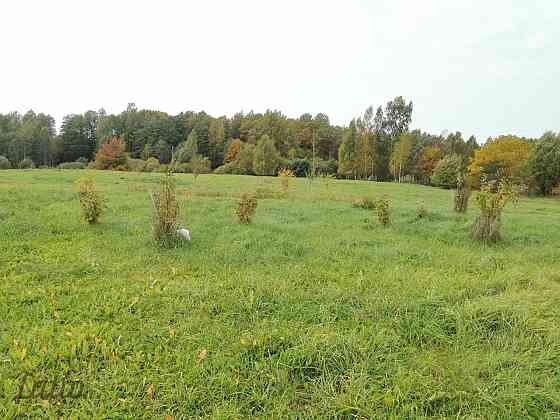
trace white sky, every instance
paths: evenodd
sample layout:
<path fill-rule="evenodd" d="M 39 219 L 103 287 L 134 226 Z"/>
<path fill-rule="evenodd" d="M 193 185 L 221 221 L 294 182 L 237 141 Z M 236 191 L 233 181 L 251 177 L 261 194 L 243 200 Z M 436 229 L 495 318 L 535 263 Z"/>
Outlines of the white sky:
<path fill-rule="evenodd" d="M 349 0 L 171 1 L 2 0 L 0 4 L 0 112 L 33 110 L 52 114 L 59 124 L 63 115 L 103 107 L 112 114 L 124 110 L 128 102 L 135 102 L 139 108 L 159 109 L 173 114 L 186 110 L 203 110 L 217 117 L 240 111 L 277 109 L 294 118 L 304 112 L 329 114 L 332 123 L 345 124 L 371 104 L 377 107 L 398 94 L 414 102 L 413 127 L 439 134 L 442 130 L 462 131 L 465 137 L 475 134 L 479 140 L 507 133 L 539 137 L 545 130 L 560 130 L 560 111 L 558 107 L 560 66 L 560 3 L 555 0 L 487 0 L 357 1 Z"/>

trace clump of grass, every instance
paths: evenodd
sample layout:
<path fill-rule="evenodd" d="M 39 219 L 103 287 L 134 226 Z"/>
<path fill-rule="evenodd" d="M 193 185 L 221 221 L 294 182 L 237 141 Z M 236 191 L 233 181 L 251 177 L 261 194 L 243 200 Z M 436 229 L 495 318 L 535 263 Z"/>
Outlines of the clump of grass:
<path fill-rule="evenodd" d="M 470 195 L 470 191 L 468 188 L 464 177 L 460 176 L 457 181 L 457 189 L 455 190 L 454 205 L 454 211 L 458 213 L 466 213 L 468 206 Z"/>
<path fill-rule="evenodd" d="M 153 233 L 155 241 L 163 247 L 171 247 L 177 244 L 179 238 L 176 231 L 179 227 L 179 220 L 180 206 L 176 196 L 176 184 L 172 172 L 167 172 L 160 180 L 159 190 L 151 194 L 153 209 Z"/>
<path fill-rule="evenodd" d="M 500 181 L 502 182 L 491 181 L 483 184 L 475 200 L 480 210 L 480 214 L 473 224 L 471 233 L 474 240 L 486 243 L 494 243 L 501 240 L 501 217 L 503 210 L 508 203 L 517 201 L 519 193 L 517 189 L 508 181 Z"/>
<path fill-rule="evenodd" d="M 377 208 L 377 214 L 379 223 L 383 226 L 387 226 L 390 225 L 390 202 L 388 198 L 384 197 L 376 200 L 375 205 L 376 210 Z"/>
<path fill-rule="evenodd" d="M 79 183 L 79 196 L 82 218 L 85 221 L 89 224 L 94 224 L 98 223 L 100 217 L 105 207 L 105 204 L 103 199 L 96 189 L 95 181 L 91 178 L 84 178 Z"/>
<path fill-rule="evenodd" d="M 366 209 L 368 210 L 372 210 L 376 208 L 376 204 L 375 200 L 365 197 L 363 198 L 357 199 L 353 201 L 352 206 L 358 208 Z"/>
<path fill-rule="evenodd" d="M 283 193 L 287 194 L 290 186 L 290 182 L 291 178 L 295 177 L 295 175 L 293 171 L 289 169 L 285 168 L 281 169 L 278 173 L 279 178 L 280 176 L 281 186 Z"/>
<path fill-rule="evenodd" d="M 416 219 L 419 220 L 427 219 L 429 218 L 430 214 L 428 210 L 423 202 L 420 202 L 416 210 Z"/>
<path fill-rule="evenodd" d="M 236 214 L 240 224 L 249 224 L 256 211 L 257 205 L 257 197 L 253 194 L 244 193 L 241 197 L 238 203 L 238 206 L 236 210 Z"/>

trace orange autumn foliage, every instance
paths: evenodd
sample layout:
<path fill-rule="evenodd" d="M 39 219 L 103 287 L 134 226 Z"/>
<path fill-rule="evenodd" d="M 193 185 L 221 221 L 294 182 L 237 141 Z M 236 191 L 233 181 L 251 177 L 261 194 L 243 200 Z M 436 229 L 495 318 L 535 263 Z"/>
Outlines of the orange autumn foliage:
<path fill-rule="evenodd" d="M 229 163 L 235 161 L 236 158 L 241 148 L 241 140 L 239 139 L 234 139 L 230 144 L 227 151 L 224 159 L 224 163 Z"/>
<path fill-rule="evenodd" d="M 127 158 L 125 151 L 125 145 L 123 141 L 121 141 L 119 137 L 115 135 L 107 142 L 102 144 L 96 155 L 95 166 L 98 169 L 114 169 L 121 170 L 126 168 Z"/>

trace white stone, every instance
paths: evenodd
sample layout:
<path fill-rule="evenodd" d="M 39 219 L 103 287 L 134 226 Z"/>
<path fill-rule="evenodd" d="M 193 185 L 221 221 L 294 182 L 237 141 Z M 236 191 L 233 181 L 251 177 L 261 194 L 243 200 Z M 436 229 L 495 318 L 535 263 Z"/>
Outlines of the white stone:
<path fill-rule="evenodd" d="M 188 229 L 182 228 L 177 230 L 177 234 L 182 238 L 185 240 L 190 241 L 191 239 L 190 231 Z"/>

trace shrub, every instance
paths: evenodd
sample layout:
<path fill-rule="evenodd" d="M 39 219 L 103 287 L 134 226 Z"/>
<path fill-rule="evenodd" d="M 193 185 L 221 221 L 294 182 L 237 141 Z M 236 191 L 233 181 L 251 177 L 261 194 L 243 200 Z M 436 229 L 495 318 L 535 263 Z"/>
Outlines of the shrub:
<path fill-rule="evenodd" d="M 236 162 L 231 162 L 226 164 L 225 164 L 218 167 L 213 170 L 214 175 L 215 174 L 224 174 L 243 175 L 247 175 L 252 174 L 252 171 L 248 172 L 243 168 Z"/>
<path fill-rule="evenodd" d="M 457 180 L 457 187 L 455 191 L 454 204 L 454 211 L 458 213 L 466 213 L 470 196 L 470 191 L 468 188 L 464 177 L 460 176 Z"/>
<path fill-rule="evenodd" d="M 257 205 L 257 197 L 253 194 L 249 194 L 245 193 L 240 198 L 236 212 L 240 224 L 249 224 L 252 218 L 256 211 Z"/>
<path fill-rule="evenodd" d="M 311 171 L 311 163 L 306 159 L 293 159 L 288 162 L 288 168 L 293 172 L 296 177 L 306 177 Z"/>
<path fill-rule="evenodd" d="M 92 178 L 85 178 L 80 181 L 79 186 L 79 196 L 82 218 L 85 221 L 89 224 L 97 224 L 105 206 L 104 201 L 97 191 L 95 183 Z"/>
<path fill-rule="evenodd" d="M 147 160 L 144 167 L 144 172 L 158 172 L 160 167 L 160 163 L 158 159 L 152 157 L 148 159 Z"/>
<path fill-rule="evenodd" d="M 153 233 L 155 241 L 163 247 L 169 248 L 177 244 L 179 238 L 176 231 L 179 227 L 179 217 L 180 207 L 176 195 L 176 188 L 175 179 L 170 171 L 160 178 L 159 190 L 150 194 L 153 206 Z"/>
<path fill-rule="evenodd" d="M 127 166 L 130 171 L 137 172 L 143 172 L 146 165 L 146 161 L 139 159 L 128 158 L 127 161 Z"/>
<path fill-rule="evenodd" d="M 120 140 L 118 136 L 114 136 L 107 142 L 102 144 L 96 155 L 96 168 L 101 170 L 114 169 L 122 167 L 126 167 L 127 160 L 127 156 L 125 152 L 125 146 L 124 142 Z"/>
<path fill-rule="evenodd" d="M 518 200 L 519 191 L 508 181 L 491 181 L 489 182 L 484 182 L 476 197 L 475 201 L 480 209 L 480 214 L 473 224 L 471 232 L 473 239 L 482 242 L 498 242 L 501 238 L 500 230 L 501 226 L 501 215 L 504 208 L 509 202 Z"/>
<path fill-rule="evenodd" d="M 451 189 L 457 185 L 457 179 L 463 170 L 463 161 L 461 157 L 457 155 L 448 155 L 438 162 L 433 172 L 431 179 L 431 183 L 435 186 Z"/>
<path fill-rule="evenodd" d="M 278 176 L 280 177 L 282 192 L 287 193 L 289 189 L 290 183 L 290 179 L 294 177 L 295 176 L 293 171 L 289 169 L 285 168 L 279 171 Z"/>
<path fill-rule="evenodd" d="M 416 211 L 416 219 L 419 220 L 425 219 L 429 218 L 430 214 L 426 207 L 424 203 L 420 203 L 417 208 Z"/>
<path fill-rule="evenodd" d="M 248 174 L 247 171 L 235 162 L 231 162 L 220 166 L 214 170 L 215 175 L 216 174 L 227 174 L 240 175 L 244 175 Z"/>
<path fill-rule="evenodd" d="M 26 158 L 19 162 L 18 167 L 20 169 L 30 169 L 34 168 L 34 164 L 31 159 L 27 158 Z"/>
<path fill-rule="evenodd" d="M 89 161 L 88 160 L 88 159 L 84 157 L 81 157 L 76 160 L 76 162 L 84 163 L 82 164 L 87 165 Z"/>
<path fill-rule="evenodd" d="M 75 162 L 68 162 L 62 163 L 58 165 L 58 169 L 75 169 L 73 170 L 80 169 L 84 169 L 86 168 L 86 164 L 82 162 L 77 161 Z"/>
<path fill-rule="evenodd" d="M 325 175 L 336 175 L 338 171 L 338 163 L 336 160 L 332 159 L 330 160 L 321 160 L 317 162 L 317 170 L 318 174 Z"/>
<path fill-rule="evenodd" d="M 191 167 L 189 163 L 179 163 L 175 162 L 172 166 L 172 171 L 175 173 L 190 173 L 191 171 Z"/>
<path fill-rule="evenodd" d="M 376 208 L 376 201 L 369 198 L 363 197 L 365 198 L 358 199 L 352 202 L 353 207 L 365 209 L 372 210 Z"/>
<path fill-rule="evenodd" d="M 390 204 L 389 199 L 385 198 L 381 198 L 376 200 L 375 207 L 377 210 L 377 214 L 379 223 L 383 226 L 388 226 L 390 223 Z"/>
<path fill-rule="evenodd" d="M 11 169 L 11 164 L 9 160 L 4 156 L 0 156 L 0 170 L 4 170 Z"/>

